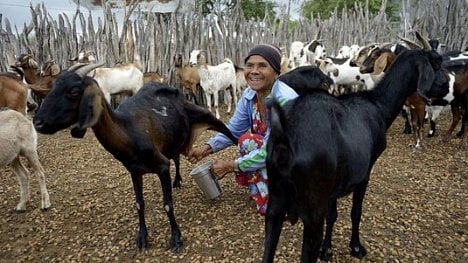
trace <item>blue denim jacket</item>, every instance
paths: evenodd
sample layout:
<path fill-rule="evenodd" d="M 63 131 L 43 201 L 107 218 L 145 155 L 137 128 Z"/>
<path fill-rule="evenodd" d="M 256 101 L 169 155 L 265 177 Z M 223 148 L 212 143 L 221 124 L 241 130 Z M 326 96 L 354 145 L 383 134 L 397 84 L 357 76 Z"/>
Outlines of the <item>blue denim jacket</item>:
<path fill-rule="evenodd" d="M 237 105 L 236 109 L 227 126 L 233 135 L 238 138 L 251 129 L 252 125 L 253 102 L 256 92 L 249 87 L 247 87 L 244 91 Z M 263 139 L 263 145 L 261 149 L 251 151 L 250 153 L 244 156 L 240 157 L 236 160 L 241 171 L 251 171 L 258 170 L 265 167 L 266 153 L 266 145 L 270 132 L 270 126 L 268 122 L 266 136 Z M 275 97 L 280 103 L 282 105 L 288 101 L 297 97 L 298 95 L 293 89 L 283 82 L 278 79 L 273 85 L 270 95 L 267 97 Z M 232 141 L 223 134 L 219 133 L 208 140 L 207 145 L 208 143 L 211 147 L 214 153 L 233 145 Z M 267 113 L 267 119 L 269 123 L 269 113 Z"/>

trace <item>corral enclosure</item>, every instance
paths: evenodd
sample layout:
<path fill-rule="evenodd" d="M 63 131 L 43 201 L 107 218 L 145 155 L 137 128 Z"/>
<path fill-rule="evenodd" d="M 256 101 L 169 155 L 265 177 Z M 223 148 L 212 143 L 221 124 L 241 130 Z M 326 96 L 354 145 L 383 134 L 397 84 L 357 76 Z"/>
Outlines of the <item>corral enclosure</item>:
<path fill-rule="evenodd" d="M 41 211 L 36 178 L 31 178 L 31 198 L 26 213 L 15 213 L 13 209 L 18 199 L 18 184 L 9 168 L 0 168 L 3 183 L 0 189 L 0 223 L 0 261 L 15 262 L 259 262 L 263 251 L 263 217 L 257 215 L 246 190 L 236 186 L 231 174 L 221 181 L 224 192 L 221 198 L 213 202 L 207 202 L 188 173 L 194 166 L 182 158 L 183 188 L 174 192 L 175 212 L 181 228 L 185 248 L 181 254 L 173 254 L 166 248 L 169 229 L 162 205 L 160 184 L 156 176 L 146 175 L 144 185 L 149 233 L 149 248 L 139 252 L 134 243 L 137 221 L 131 180 L 123 166 L 101 147 L 91 131 L 83 140 L 73 139 L 67 130 L 51 136 L 39 135 L 39 154 L 45 170 L 53 208 L 45 212 Z M 240 12 L 236 16 L 217 19 L 219 28 L 213 24 L 214 16 L 203 18 L 195 11 L 182 14 L 149 14 L 128 20 L 121 29 L 117 26 L 110 9 L 104 8 L 104 17 L 98 25 L 91 25 L 85 11 L 79 9 L 75 17 L 63 16 L 56 21 L 47 16 L 47 4 L 30 10 L 35 17 L 33 24 L 22 32 L 14 32 L 2 19 L 0 49 L 5 58 L 0 61 L 1 70 L 5 71 L 19 53 L 31 52 L 40 63 L 53 58 L 64 68 L 70 65 L 68 59 L 82 50 L 94 50 L 100 60 L 110 65 L 116 62 L 131 62 L 137 53 L 145 70 L 157 70 L 175 86 L 173 55 L 183 53 L 187 59 L 191 50 L 200 48 L 208 51 L 208 61 L 218 64 L 226 56 L 241 66 L 248 49 L 258 43 L 267 42 L 287 48 L 290 42 L 297 40 L 305 41 L 314 39 L 319 31 L 330 54 L 334 54 L 342 44 L 396 41 L 398 35 L 412 37 L 411 29 L 415 29 L 427 36 L 437 37 L 451 49 L 464 49 L 467 45 L 468 8 L 464 0 L 456 1 L 430 1 L 430 8 L 418 10 L 416 17 L 406 17 L 407 25 L 388 22 L 385 14 L 369 15 L 364 7 L 357 7 L 357 13 L 345 13 L 341 19 L 336 16 L 329 20 L 300 21 L 294 30 L 286 30 L 288 26 L 283 19 L 277 24 L 269 24 L 267 20 L 261 22 L 245 21 Z M 369 252 L 365 260 L 371 262 L 466 262 L 468 258 L 467 223 L 467 178 L 468 158 L 466 149 L 458 149 L 459 139 L 454 138 L 445 144 L 440 144 L 440 133 L 448 127 L 451 115 L 446 110 L 438 123 L 440 132 L 434 138 L 426 139 L 424 149 L 415 151 L 408 147 L 412 140 L 411 136 L 402 134 L 402 120 L 398 117 L 388 134 L 389 146 L 374 168 L 365 200 L 361 231 L 363 242 Z M 333 252 L 335 262 L 352 262 L 348 249 L 350 230 L 349 212 L 351 200 L 347 197 L 339 201 L 339 218 L 335 227 Z M 301 226 L 286 223 L 278 249 L 277 262 L 299 262 Z M 230 158 L 236 154 L 235 148 L 209 158 Z M 197 141 L 197 145 L 203 144 L 211 133 L 206 133 Z M 227 121 L 229 117 L 222 108 L 222 120 Z"/>
<path fill-rule="evenodd" d="M 98 60 L 111 66 L 118 62 L 133 62 L 137 60 L 145 71 L 158 71 L 171 84 L 177 87 L 174 64 L 174 55 L 181 53 L 187 59 L 191 50 L 200 49 L 207 51 L 207 63 L 218 64 L 225 58 L 229 58 L 237 65 L 242 66 L 244 58 L 250 48 L 259 43 L 271 43 L 280 46 L 288 55 L 290 43 L 294 41 L 310 41 L 316 38 L 322 39 L 329 55 L 335 55 L 342 45 L 396 42 L 399 36 L 414 38 L 412 31 L 416 30 L 428 37 L 437 38 L 446 46 L 446 50 L 465 49 L 468 45 L 468 35 L 466 30 L 468 6 L 464 0 L 446 1 L 425 0 L 413 13 L 403 12 L 400 23 L 389 21 L 384 11 L 371 15 L 365 5 L 357 5 L 350 11 L 337 12 L 328 20 L 317 18 L 296 21 L 293 27 L 286 14 L 273 21 L 267 17 L 260 21 L 245 21 L 239 4 L 232 15 L 227 18 L 213 14 L 203 17 L 199 11 L 193 9 L 183 13 L 150 13 L 139 10 L 136 5 L 124 8 L 125 16 L 121 25 L 117 21 L 114 14 L 109 6 L 103 6 L 103 15 L 98 19 L 93 19 L 91 14 L 82 8 L 77 10 L 74 16 L 60 15 L 56 21 L 48 15 L 46 3 L 31 8 L 32 23 L 19 32 L 14 32 L 6 17 L 0 20 L 0 51 L 4 57 L 0 62 L 0 70 L 5 72 L 19 54 L 29 52 L 41 64 L 51 58 L 63 68 L 70 66 L 69 59 L 82 51 L 94 51 Z"/>

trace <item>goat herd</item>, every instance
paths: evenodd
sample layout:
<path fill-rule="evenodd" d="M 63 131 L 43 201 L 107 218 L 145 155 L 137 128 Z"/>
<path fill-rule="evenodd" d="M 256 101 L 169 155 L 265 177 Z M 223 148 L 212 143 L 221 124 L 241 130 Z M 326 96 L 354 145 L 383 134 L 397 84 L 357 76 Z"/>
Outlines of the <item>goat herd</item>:
<path fill-rule="evenodd" d="M 307 44 L 295 42 L 291 46 L 289 59 L 284 56 L 284 72 L 279 78 L 297 91 L 300 96 L 282 107 L 275 101 L 269 102 L 271 131 L 268 143 L 267 164 L 270 194 L 269 209 L 265 218 L 265 233 L 263 262 L 273 262 L 284 220 L 294 223 L 301 219 L 304 228 L 303 233 L 301 262 L 312 262 L 332 259 L 332 230 L 337 217 L 337 199 L 353 193 L 351 217 L 352 233 L 349 245 L 353 256 L 361 259 L 368 253 L 360 240 L 359 230 L 364 198 L 373 166 L 386 147 L 386 132 L 406 105 L 410 111 L 415 148 L 421 147 L 422 129 L 426 112 L 430 113 L 432 123 L 444 107 L 450 105 L 453 117 L 452 124 L 442 139 L 447 140 L 462 118 L 461 151 L 466 145 L 468 114 L 468 53 L 462 51 L 439 55 L 430 41 L 416 33 L 420 45 L 405 39 L 399 44 L 376 44 L 363 47 L 343 48 L 337 58 L 327 57 L 325 49 L 317 39 Z M 180 186 L 179 156 L 187 152 L 202 132 L 209 129 L 226 134 L 233 142 L 238 142 L 219 118 L 218 94 L 221 89 L 227 92 L 228 113 L 245 85 L 241 68 L 228 59 L 216 66 L 208 65 L 202 51 L 196 50 L 190 54 L 189 64 L 179 55 L 174 59 L 178 75 L 186 93 L 193 96 L 200 86 L 206 95 L 207 109 L 190 102 L 184 93 L 165 84 L 157 73 L 145 74 L 135 65 L 117 65 L 113 68 L 101 68 L 102 64 L 96 64 L 92 53 L 82 53 L 75 64 L 63 72 L 51 61 L 45 62 L 41 73 L 31 55 L 20 55 L 12 71 L 0 74 L 0 107 L 9 107 L 0 111 L 0 141 L 2 150 L 0 165 L 11 164 L 20 184 L 20 200 L 16 207 L 16 211 L 25 211 L 29 195 L 28 174 L 19 157 L 26 157 L 40 184 L 42 209 L 46 210 L 51 207 L 43 170 L 38 158 L 36 130 L 44 134 L 51 134 L 69 128 L 72 137 L 83 138 L 88 128 L 92 129 L 97 139 L 105 149 L 121 162 L 130 174 L 135 196 L 139 222 L 136 244 L 139 249 L 148 247 L 148 232 L 145 219 L 145 203 L 143 193 L 143 174 L 158 173 L 163 193 L 163 206 L 169 220 L 171 232 L 169 244 L 172 251 L 179 252 L 183 247 L 180 229 L 174 213 L 170 172 L 170 160 L 175 161 L 176 175 L 174 186 Z M 27 94 L 31 91 L 42 100 L 32 123 L 26 115 Z M 125 91 L 134 94 L 115 108 L 111 107 L 111 95 Z M 211 113 L 212 95 L 216 114 Z"/>

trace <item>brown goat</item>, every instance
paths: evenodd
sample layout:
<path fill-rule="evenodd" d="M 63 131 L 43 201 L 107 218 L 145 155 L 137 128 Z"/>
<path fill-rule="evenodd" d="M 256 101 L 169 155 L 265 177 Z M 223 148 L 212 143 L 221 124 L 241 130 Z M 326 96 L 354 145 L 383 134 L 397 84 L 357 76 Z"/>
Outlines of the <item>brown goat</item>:
<path fill-rule="evenodd" d="M 24 77 L 26 81 L 28 84 L 32 84 L 37 83 L 40 78 L 40 74 L 41 74 L 40 70 L 39 63 L 37 62 L 33 59 L 31 54 L 20 54 L 20 56 L 18 56 L 16 63 L 15 61 L 15 66 L 22 68 L 24 72 Z"/>
<path fill-rule="evenodd" d="M 164 83 L 164 78 L 157 72 L 146 72 L 144 73 L 143 74 L 143 83 L 146 84 L 150 82 L 155 82 Z"/>
<path fill-rule="evenodd" d="M 189 99 L 193 99 L 197 105 L 198 103 L 196 98 L 197 90 L 201 88 L 200 83 L 200 79 L 199 74 L 197 68 L 191 66 L 183 60 L 182 54 L 175 55 L 175 66 L 177 69 L 177 75 L 185 93 L 188 94 Z"/>
<path fill-rule="evenodd" d="M 181 154 L 185 154 L 189 151 L 199 134 L 204 130 L 211 129 L 223 133 L 237 144 L 237 139 L 230 132 L 225 125 L 206 109 L 186 101 L 179 89 L 172 88 L 164 84 L 152 82 L 145 85 L 133 96 L 124 101 L 117 109 L 113 110 L 106 101 L 102 90 L 94 79 L 85 74 L 92 70 L 100 65 L 77 65 L 80 69 L 72 68 L 60 74 L 55 81 L 51 92 L 45 99 L 34 118 L 34 125 L 38 132 L 52 134 L 76 124 L 72 130 L 72 136 L 82 138 L 88 128 L 92 129 L 96 137 L 103 147 L 125 166 L 131 177 L 135 194 L 139 221 L 139 231 L 136 238 L 138 248 L 147 248 L 147 238 L 148 234 L 145 219 L 145 204 L 143 192 L 143 175 L 152 173 L 158 175 L 162 186 L 164 209 L 169 220 L 171 231 L 170 248 L 177 253 L 182 247 L 181 233 L 175 217 L 173 204 L 169 161 Z"/>
<path fill-rule="evenodd" d="M 369 73 L 379 75 L 386 72 L 395 59 L 397 55 L 389 49 L 385 49 L 377 47 L 374 47 L 370 52 L 365 60 L 361 63 L 360 70 L 361 73 Z M 424 100 L 414 92 L 414 93 L 409 96 L 405 102 L 405 106 L 410 109 L 411 117 L 411 124 L 413 132 L 414 140 L 414 144 L 411 145 L 418 149 L 421 145 L 423 126 L 424 126 L 425 108 L 426 104 Z"/>
<path fill-rule="evenodd" d="M 9 73 L 2 73 L 0 76 L 0 107 L 7 107 L 11 109 L 15 110 L 25 115 L 26 115 L 27 105 L 27 91 L 28 89 L 26 84 L 19 79 L 13 76 Z"/>

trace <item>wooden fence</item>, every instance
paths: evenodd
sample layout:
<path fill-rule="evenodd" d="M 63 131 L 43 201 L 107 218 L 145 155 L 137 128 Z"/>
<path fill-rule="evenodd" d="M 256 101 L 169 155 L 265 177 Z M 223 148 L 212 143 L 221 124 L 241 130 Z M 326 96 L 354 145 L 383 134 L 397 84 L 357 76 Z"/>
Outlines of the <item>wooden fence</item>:
<path fill-rule="evenodd" d="M 212 15 L 204 17 L 196 10 L 181 14 L 161 14 L 141 12 L 133 6 L 125 8 L 125 18 L 121 28 L 110 8 L 103 5 L 103 14 L 95 25 L 91 16 L 77 9 L 73 18 L 61 13 L 56 21 L 49 15 L 45 3 L 31 8 L 32 23 L 20 32 L 13 32 L 7 18 L 3 19 L 0 13 L 0 51 L 3 55 L 0 65 L 0 71 L 6 71 L 15 60 L 16 55 L 31 52 L 40 64 L 52 58 L 63 68 L 70 66 L 69 59 L 83 50 L 91 50 L 95 52 L 99 61 L 105 61 L 108 67 L 117 62 L 133 62 L 137 59 L 144 71 L 157 71 L 165 77 L 171 85 L 177 86 L 174 68 L 174 55 L 181 52 L 187 60 L 191 49 L 202 49 L 207 51 L 207 61 L 212 64 L 218 64 L 227 56 L 236 64 L 242 66 L 244 58 L 250 48 L 259 43 L 272 43 L 285 48 L 287 53 L 291 41 L 307 41 L 318 37 L 323 40 L 329 55 L 334 55 L 343 44 L 356 44 L 363 45 L 373 42 L 396 42 L 398 35 L 413 39 L 412 30 L 416 30 L 427 36 L 439 38 L 441 42 L 447 45 L 447 50 L 462 49 L 468 47 L 468 37 L 466 29 L 468 24 L 468 6 L 464 0 L 448 1 L 425 0 L 413 17 L 402 15 L 402 23 L 390 22 L 384 11 L 371 15 L 365 5 L 356 5 L 353 12 L 344 10 L 338 15 L 338 9 L 330 19 L 314 18 L 310 21 L 300 20 L 293 27 L 286 16 L 273 22 L 266 18 L 261 21 L 246 21 L 239 5 L 231 17 L 219 17 Z"/>

